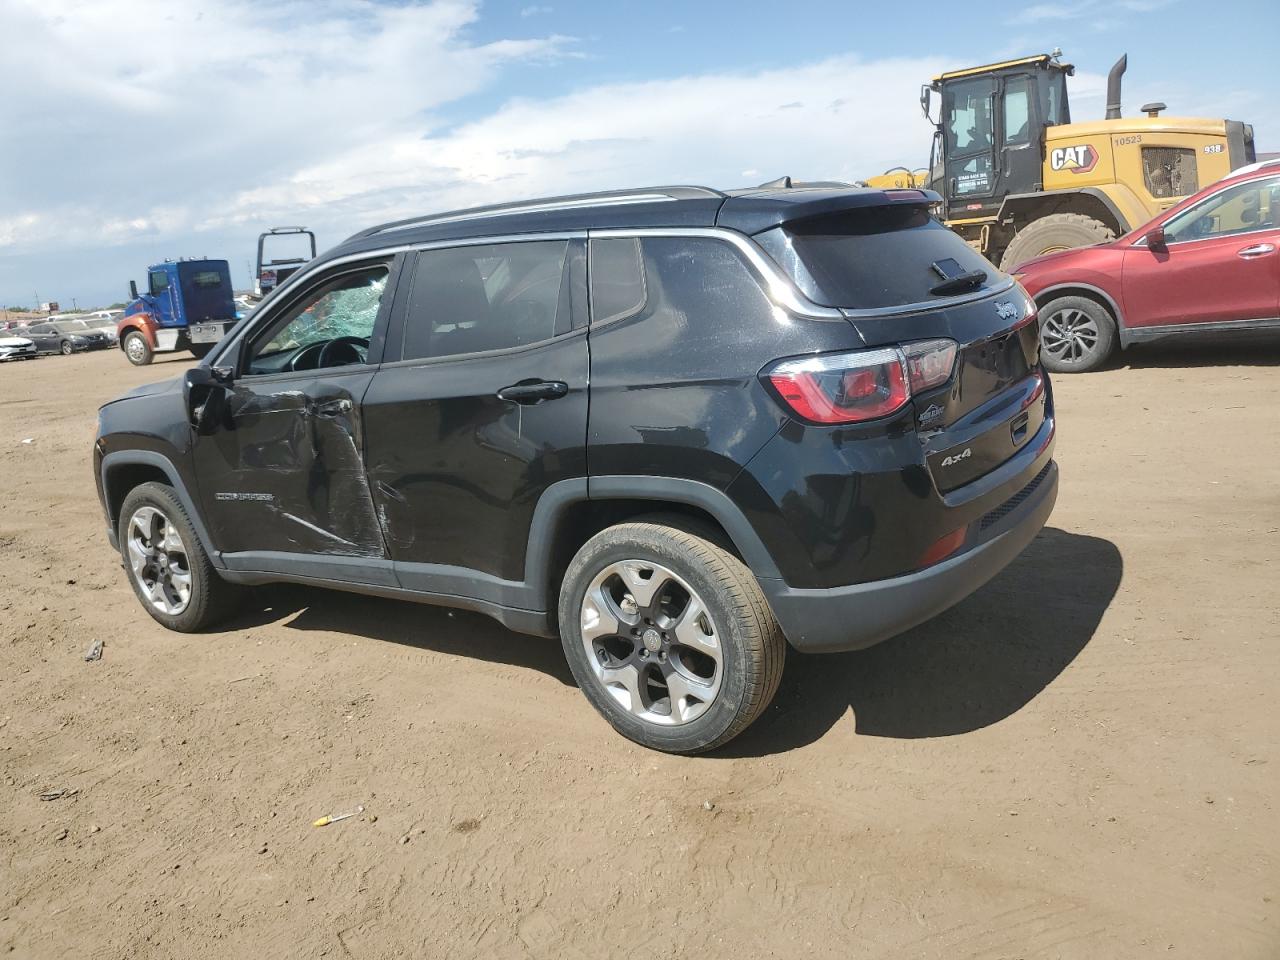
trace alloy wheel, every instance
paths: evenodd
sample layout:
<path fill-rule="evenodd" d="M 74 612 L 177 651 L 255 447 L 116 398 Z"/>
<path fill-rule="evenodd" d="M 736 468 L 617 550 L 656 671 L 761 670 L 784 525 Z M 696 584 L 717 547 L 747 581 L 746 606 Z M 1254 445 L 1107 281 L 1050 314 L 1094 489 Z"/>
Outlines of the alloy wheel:
<path fill-rule="evenodd" d="M 1089 357 L 1097 347 L 1100 335 L 1097 323 L 1080 309 L 1064 308 L 1049 315 L 1042 323 L 1042 346 L 1045 352 L 1058 361 L 1070 364 L 1080 363 Z"/>
<path fill-rule="evenodd" d="M 148 603 L 159 612 L 172 616 L 180 615 L 190 603 L 192 579 L 188 554 L 176 527 L 159 509 L 144 505 L 133 513 L 126 528 L 128 560 L 134 577 Z"/>
<path fill-rule="evenodd" d="M 723 679 L 723 651 L 719 633 L 706 605 L 687 581 L 668 568 L 647 560 L 623 560 L 609 564 L 594 577 L 585 594 L 580 611 L 581 640 L 595 676 L 621 707 L 645 722 L 666 726 L 681 725 L 700 718 L 718 697 Z"/>

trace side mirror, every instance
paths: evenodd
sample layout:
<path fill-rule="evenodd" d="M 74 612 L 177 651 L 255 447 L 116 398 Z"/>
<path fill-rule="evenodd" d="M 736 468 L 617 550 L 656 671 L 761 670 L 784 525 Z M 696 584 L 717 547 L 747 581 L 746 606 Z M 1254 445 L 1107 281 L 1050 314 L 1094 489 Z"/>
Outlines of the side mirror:
<path fill-rule="evenodd" d="M 937 123 L 931 115 L 931 96 L 932 90 L 930 86 L 926 84 L 921 86 L 920 100 L 919 100 L 924 117 L 931 122 Z"/>
<path fill-rule="evenodd" d="M 184 381 L 184 393 L 189 422 L 198 435 L 212 434 L 223 421 L 226 408 L 227 388 L 233 380 L 233 371 L 229 368 L 200 365 L 187 370 Z"/>
<path fill-rule="evenodd" d="M 130 279 L 129 284 L 130 296 L 131 300 L 136 300 L 139 296 L 136 281 Z"/>
<path fill-rule="evenodd" d="M 1168 247 L 1164 230 L 1162 226 L 1155 226 L 1143 236 L 1146 241 L 1149 248 L 1154 251 L 1161 252 L 1167 251 Z"/>

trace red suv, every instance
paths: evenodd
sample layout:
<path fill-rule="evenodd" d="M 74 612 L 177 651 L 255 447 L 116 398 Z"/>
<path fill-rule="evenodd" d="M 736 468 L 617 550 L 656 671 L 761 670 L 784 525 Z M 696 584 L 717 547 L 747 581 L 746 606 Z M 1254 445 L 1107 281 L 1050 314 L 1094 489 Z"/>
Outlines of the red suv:
<path fill-rule="evenodd" d="M 1103 365 L 1118 346 L 1178 335 L 1280 327 L 1280 159 L 1240 168 L 1118 239 L 1094 246 L 1044 255 L 1020 265 L 1015 273 L 1039 306 L 1044 364 L 1054 372 L 1085 372 Z"/>

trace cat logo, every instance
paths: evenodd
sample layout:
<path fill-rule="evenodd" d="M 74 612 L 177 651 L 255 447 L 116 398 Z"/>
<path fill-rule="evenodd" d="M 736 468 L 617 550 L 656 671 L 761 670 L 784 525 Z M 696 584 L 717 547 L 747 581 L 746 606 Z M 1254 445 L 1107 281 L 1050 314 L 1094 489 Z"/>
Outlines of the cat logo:
<path fill-rule="evenodd" d="M 1098 157 L 1096 150 L 1087 143 L 1053 149 L 1050 154 L 1050 168 L 1055 171 L 1068 170 L 1075 174 L 1082 174 L 1093 170 L 1097 163 Z"/>

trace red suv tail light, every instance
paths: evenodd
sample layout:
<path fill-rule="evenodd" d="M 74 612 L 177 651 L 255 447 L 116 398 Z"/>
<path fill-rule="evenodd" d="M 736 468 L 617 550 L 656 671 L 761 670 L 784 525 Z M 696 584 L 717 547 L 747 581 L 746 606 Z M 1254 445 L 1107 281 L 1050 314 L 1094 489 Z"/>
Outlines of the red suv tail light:
<path fill-rule="evenodd" d="M 957 345 L 951 340 L 933 340 L 898 347 L 820 355 L 781 362 L 766 373 L 767 380 L 787 406 L 799 417 L 820 424 L 856 423 L 883 417 L 902 409 L 913 393 L 945 382 L 952 375 Z"/>

